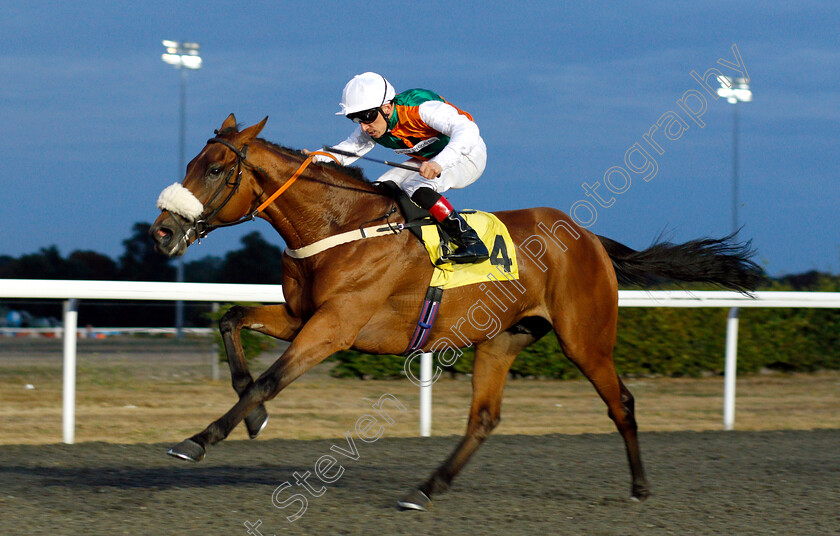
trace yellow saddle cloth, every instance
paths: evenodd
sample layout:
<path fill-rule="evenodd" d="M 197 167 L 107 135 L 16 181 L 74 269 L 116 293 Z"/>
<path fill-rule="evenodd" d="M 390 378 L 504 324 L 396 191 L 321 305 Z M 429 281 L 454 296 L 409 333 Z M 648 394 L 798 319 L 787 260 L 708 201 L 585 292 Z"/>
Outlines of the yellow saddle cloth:
<path fill-rule="evenodd" d="M 429 285 L 445 289 L 480 283 L 487 283 L 489 273 L 495 274 L 496 278 L 500 276 L 497 272 L 501 270 L 507 279 L 519 279 L 518 265 L 515 246 L 505 225 L 494 214 L 478 211 L 471 213 L 460 213 L 475 231 L 487 247 L 490 254 L 489 260 L 480 263 L 468 264 L 445 263 L 439 266 L 437 263 L 441 256 L 441 240 L 435 225 L 422 226 L 423 241 L 432 263 L 436 267 Z"/>

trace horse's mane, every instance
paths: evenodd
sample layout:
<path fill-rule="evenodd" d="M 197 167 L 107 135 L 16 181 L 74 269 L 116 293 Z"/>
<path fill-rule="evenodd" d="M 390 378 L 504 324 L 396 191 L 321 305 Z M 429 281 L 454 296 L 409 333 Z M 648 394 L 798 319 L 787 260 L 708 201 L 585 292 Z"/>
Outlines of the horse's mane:
<path fill-rule="evenodd" d="M 352 180 L 359 182 L 367 186 L 372 186 L 377 190 L 381 189 L 377 184 L 371 181 L 364 175 L 364 171 L 359 166 L 345 166 L 332 161 L 327 162 L 319 162 L 320 165 L 337 170 Z M 280 145 L 264 138 L 258 138 L 256 139 L 269 148 L 294 159 L 301 162 L 306 158 L 305 154 L 299 150 Z M 214 131 L 217 137 L 222 138 L 238 133 L 240 130 L 241 125 L 237 125 Z"/>

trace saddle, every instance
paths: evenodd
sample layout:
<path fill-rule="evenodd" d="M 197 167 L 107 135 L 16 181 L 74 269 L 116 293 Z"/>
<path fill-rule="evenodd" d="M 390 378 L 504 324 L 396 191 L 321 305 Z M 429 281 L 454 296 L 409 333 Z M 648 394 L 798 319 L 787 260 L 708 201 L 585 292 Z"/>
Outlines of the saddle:
<path fill-rule="evenodd" d="M 404 227 L 411 231 L 414 236 L 423 243 L 422 226 L 434 225 L 437 227 L 442 239 L 445 238 L 448 243 L 449 238 L 434 222 L 427 211 L 417 206 L 403 190 L 395 183 L 391 181 L 384 181 L 374 183 L 387 194 L 394 199 L 397 207 L 405 220 Z"/>
<path fill-rule="evenodd" d="M 461 212 L 491 252 L 489 260 L 480 263 L 456 265 L 442 260 L 443 250 L 450 238 L 432 219 L 427 212 L 419 207 L 394 183 L 389 181 L 375 183 L 392 197 L 407 223 L 402 225 L 413 233 L 428 252 L 430 261 L 435 267 L 430 285 L 444 289 L 486 282 L 490 273 L 510 279 L 519 279 L 515 247 L 507 229 L 497 217 L 488 213 L 472 210 L 465 210 Z M 434 226 L 435 231 L 428 226 Z"/>
<path fill-rule="evenodd" d="M 439 238 L 432 241 L 439 244 L 440 253 L 434 261 L 435 266 L 440 266 L 448 263 L 444 258 L 448 252 L 451 238 L 447 232 L 430 217 L 429 213 L 414 203 L 409 196 L 392 181 L 375 182 L 375 184 L 385 190 L 385 192 L 393 198 L 406 223 L 402 226 L 407 229 L 428 249 L 429 237 L 428 232 L 424 233 L 423 227 L 434 226 Z M 460 214 L 474 214 L 475 210 L 463 210 Z"/>

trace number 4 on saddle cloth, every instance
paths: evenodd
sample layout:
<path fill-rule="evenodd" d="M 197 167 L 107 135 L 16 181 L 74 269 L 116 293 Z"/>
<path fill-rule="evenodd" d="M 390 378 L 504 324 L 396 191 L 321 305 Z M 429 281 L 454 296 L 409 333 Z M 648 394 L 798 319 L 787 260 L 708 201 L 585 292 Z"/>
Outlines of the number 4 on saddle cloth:
<path fill-rule="evenodd" d="M 432 263 L 436 267 L 429 286 L 445 289 L 488 282 L 488 274 L 493 274 L 497 279 L 502 276 L 508 279 L 519 279 L 515 247 L 506 226 L 493 214 L 479 211 L 464 210 L 459 211 L 490 251 L 490 257 L 487 261 L 471 264 L 455 264 L 441 260 L 443 246 L 441 237 L 435 225 L 422 226 L 422 240 Z"/>
<path fill-rule="evenodd" d="M 395 184 L 389 181 L 375 183 L 393 197 L 407 223 L 405 227 L 413 233 L 424 245 L 435 268 L 429 286 L 444 289 L 488 282 L 488 274 L 493 274 L 496 280 L 502 277 L 509 279 L 518 280 L 519 276 L 515 247 L 506 226 L 493 214 L 471 210 L 459 211 L 482 240 L 490 253 L 489 260 L 480 263 L 468 264 L 457 264 L 441 261 L 444 243 L 448 238 L 439 226 L 432 221 L 427 211 L 420 208 Z"/>

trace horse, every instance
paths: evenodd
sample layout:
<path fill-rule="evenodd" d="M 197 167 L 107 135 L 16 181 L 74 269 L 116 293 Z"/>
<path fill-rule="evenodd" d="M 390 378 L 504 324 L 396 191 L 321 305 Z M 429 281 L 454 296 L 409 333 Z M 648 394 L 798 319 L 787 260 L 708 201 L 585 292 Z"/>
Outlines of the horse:
<path fill-rule="evenodd" d="M 258 218 L 268 221 L 288 246 L 282 262 L 282 285 L 286 303 L 251 307 L 233 306 L 219 322 L 234 389 L 239 398 L 229 411 L 198 433 L 169 449 L 169 455 L 200 462 L 209 447 L 223 440 L 244 419 L 250 438 L 257 437 L 269 418 L 264 405 L 298 377 L 337 351 L 348 349 L 377 354 L 402 354 L 408 345 L 434 268 L 424 247 L 410 232 L 400 232 L 404 218 L 394 212 L 394 197 L 379 185 L 365 180 L 359 169 L 312 162 L 312 157 L 257 137 L 268 119 L 240 130 L 232 113 L 188 166 L 182 183 L 175 183 L 168 195 L 177 200 L 166 203 L 149 231 L 159 252 L 170 257 L 183 255 L 187 247 L 213 230 Z M 750 258 L 754 253 L 749 243 L 733 243 L 733 235 L 719 239 L 703 238 L 680 244 L 660 241 L 640 252 L 591 232 L 557 209 L 545 207 L 495 212 L 522 253 L 518 280 L 501 277 L 492 282 L 498 299 L 495 328 L 465 319 L 477 301 L 490 302 L 485 285 L 469 285 L 447 290 L 424 348 L 433 348 L 438 343 L 475 348 L 471 404 L 465 435 L 448 458 L 422 483 L 414 487 L 398 502 L 400 508 L 425 510 L 434 495 L 443 493 L 500 421 L 503 392 L 509 367 L 520 352 L 554 329 L 562 351 L 588 379 L 602 399 L 624 443 L 631 474 L 631 499 L 643 501 L 651 494 L 639 448 L 633 396 L 617 374 L 613 359 L 618 311 L 618 282 L 647 286 L 661 280 L 709 283 L 747 293 L 760 283 L 764 273 Z M 281 356 L 254 380 L 245 360 L 239 335 L 244 328 L 291 342 Z M 300 259 L 288 253 L 345 233 L 355 233 L 376 220 L 395 232 L 343 243 Z"/>

